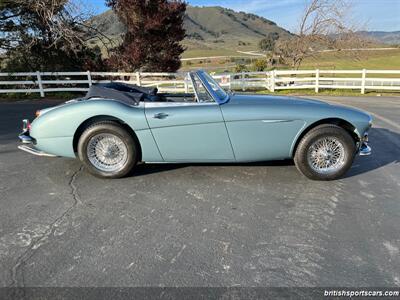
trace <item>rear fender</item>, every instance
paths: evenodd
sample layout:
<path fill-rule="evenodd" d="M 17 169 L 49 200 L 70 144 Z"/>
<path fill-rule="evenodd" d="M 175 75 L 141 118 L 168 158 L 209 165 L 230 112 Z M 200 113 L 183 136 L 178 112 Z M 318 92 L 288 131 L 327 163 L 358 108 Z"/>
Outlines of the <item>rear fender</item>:
<path fill-rule="evenodd" d="M 142 149 L 143 154 L 143 159 L 148 159 L 154 161 L 162 161 L 162 160 L 148 126 L 144 113 L 144 106 L 142 103 L 137 106 L 130 106 L 116 101 L 102 100 L 89 100 L 91 101 L 74 102 L 66 104 L 51 110 L 34 120 L 31 125 L 31 136 L 36 139 L 37 143 L 36 147 L 40 150 L 60 156 L 75 157 L 74 141 L 74 137 L 83 124 L 89 120 L 100 116 L 101 117 L 109 116 L 127 125 L 136 135 Z"/>

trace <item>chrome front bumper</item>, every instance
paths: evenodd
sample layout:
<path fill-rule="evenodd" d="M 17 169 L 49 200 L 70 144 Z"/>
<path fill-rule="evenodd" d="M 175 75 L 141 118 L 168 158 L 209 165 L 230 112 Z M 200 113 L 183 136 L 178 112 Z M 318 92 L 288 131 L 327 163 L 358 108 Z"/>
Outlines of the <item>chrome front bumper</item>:
<path fill-rule="evenodd" d="M 24 145 L 22 145 L 18 146 L 18 149 L 37 156 L 54 157 L 56 157 L 56 155 L 46 153 L 42 151 L 38 150 L 33 147 L 26 146 L 29 144 L 34 145 L 36 144 L 36 140 L 32 137 L 30 136 L 29 131 L 29 120 L 25 119 L 24 121 L 23 119 L 23 131 L 18 137 L 20 140 Z"/>
<path fill-rule="evenodd" d="M 372 153 L 372 149 L 371 148 L 366 142 L 363 142 L 361 145 L 359 152 L 359 155 L 362 156 L 367 156 L 371 154 Z"/>
<path fill-rule="evenodd" d="M 363 138 L 361 142 L 361 144 L 359 148 L 359 155 L 362 156 L 367 156 L 371 154 L 372 153 L 372 149 L 371 148 L 368 144 L 369 139 L 368 137 L 368 133 L 365 133 Z"/>

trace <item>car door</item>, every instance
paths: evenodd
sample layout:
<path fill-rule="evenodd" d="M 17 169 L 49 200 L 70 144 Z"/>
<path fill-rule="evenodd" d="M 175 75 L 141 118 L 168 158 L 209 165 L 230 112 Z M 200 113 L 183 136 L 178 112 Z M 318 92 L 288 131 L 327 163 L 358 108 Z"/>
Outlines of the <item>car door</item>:
<path fill-rule="evenodd" d="M 199 88 L 196 94 L 197 102 L 145 102 L 145 114 L 152 133 L 164 161 L 169 162 L 212 162 L 235 161 L 232 148 L 228 135 L 220 107 L 208 93 L 203 86 Z M 198 84 L 202 84 L 199 80 Z"/>

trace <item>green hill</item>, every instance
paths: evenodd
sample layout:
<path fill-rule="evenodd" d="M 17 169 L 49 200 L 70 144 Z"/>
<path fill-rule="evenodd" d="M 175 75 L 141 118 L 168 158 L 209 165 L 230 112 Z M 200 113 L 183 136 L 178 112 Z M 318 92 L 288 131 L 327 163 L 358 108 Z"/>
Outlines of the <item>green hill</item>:
<path fill-rule="evenodd" d="M 235 51 L 257 50 L 257 45 L 259 41 L 270 33 L 275 32 L 281 36 L 286 37 L 290 35 L 288 31 L 278 26 L 273 22 L 257 15 L 240 12 L 236 12 L 232 10 L 221 7 L 198 7 L 188 6 L 184 23 L 187 36 L 183 43 L 188 48 L 183 57 L 218 55 L 230 55 L 239 54 Z M 91 24 L 104 34 L 118 40 L 125 30 L 124 26 L 119 21 L 117 16 L 110 10 L 91 19 Z"/>

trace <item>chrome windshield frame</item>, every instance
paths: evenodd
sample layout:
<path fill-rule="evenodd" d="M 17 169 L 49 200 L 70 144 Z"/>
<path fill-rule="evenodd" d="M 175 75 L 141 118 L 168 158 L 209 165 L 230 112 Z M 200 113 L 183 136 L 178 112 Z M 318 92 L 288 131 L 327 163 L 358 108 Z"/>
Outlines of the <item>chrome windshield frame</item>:
<path fill-rule="evenodd" d="M 226 93 L 226 96 L 227 97 L 222 98 L 217 94 L 211 86 L 208 80 L 205 75 L 207 73 L 203 70 L 199 70 L 195 72 L 191 72 L 191 75 L 195 74 L 196 75 L 197 75 L 200 80 L 201 81 L 208 92 L 212 97 L 216 103 L 217 102 L 220 106 L 221 105 L 229 101 L 230 97 L 228 93 L 225 92 L 221 86 L 213 79 L 213 83 Z"/>

